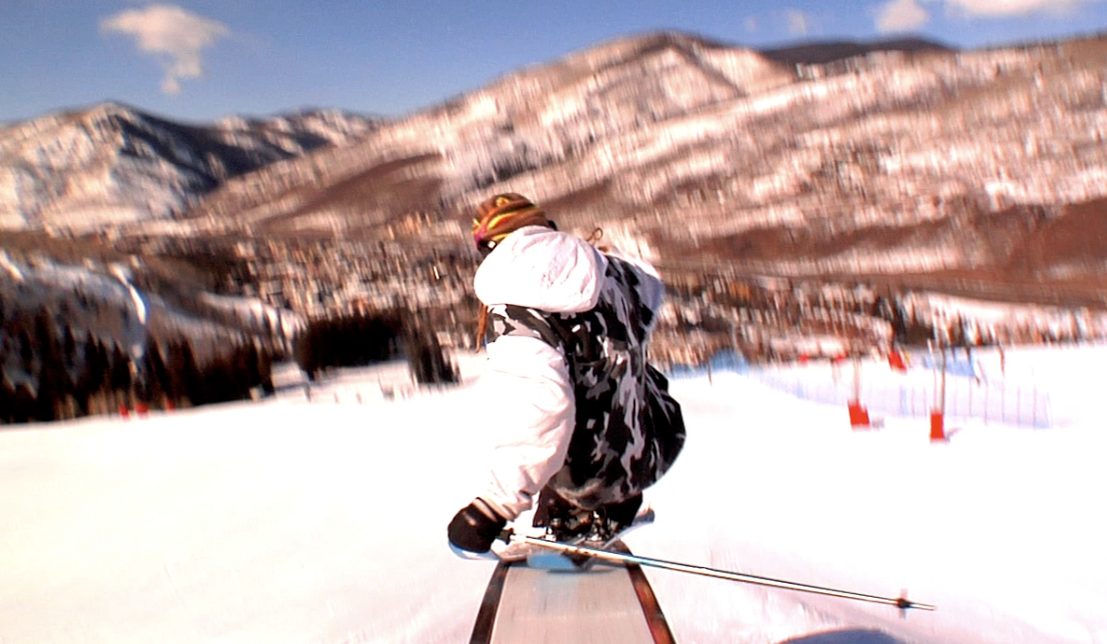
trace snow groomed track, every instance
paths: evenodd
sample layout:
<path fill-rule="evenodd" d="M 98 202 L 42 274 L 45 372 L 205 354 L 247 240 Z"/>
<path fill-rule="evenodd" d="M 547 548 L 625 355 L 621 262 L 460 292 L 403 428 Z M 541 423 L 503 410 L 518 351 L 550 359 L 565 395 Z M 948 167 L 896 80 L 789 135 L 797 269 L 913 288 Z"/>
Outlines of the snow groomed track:
<path fill-rule="evenodd" d="M 509 644 L 523 642 L 532 644 L 573 642 L 583 644 L 672 644 L 674 639 L 650 585 L 640 566 L 601 562 L 586 571 L 562 572 L 528 568 L 524 562 L 500 562 L 493 572 L 473 630 L 471 644 Z M 620 549 L 629 552 L 620 542 Z"/>

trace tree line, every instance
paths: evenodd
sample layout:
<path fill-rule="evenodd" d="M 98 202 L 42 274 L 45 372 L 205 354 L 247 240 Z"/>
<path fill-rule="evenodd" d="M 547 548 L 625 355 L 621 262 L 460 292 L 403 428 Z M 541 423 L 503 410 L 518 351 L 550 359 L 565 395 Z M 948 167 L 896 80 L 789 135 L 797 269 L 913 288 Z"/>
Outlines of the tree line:
<path fill-rule="evenodd" d="M 137 350 L 57 322 L 45 308 L 30 318 L 21 316 L 4 324 L 4 359 L 0 363 L 0 424 L 55 421 L 100 414 L 149 409 L 174 409 L 246 399 L 273 394 L 272 367 L 275 357 L 272 350 L 246 336 L 220 349 L 211 357 L 201 360 L 188 338 L 160 340 L 147 336 L 142 347 Z M 435 333 L 419 324 L 406 324 L 400 312 L 315 320 L 295 339 L 295 361 L 313 380 L 330 367 L 361 366 L 394 359 L 407 359 L 416 382 L 427 384 L 457 382 L 457 369 L 445 356 Z"/>
<path fill-rule="evenodd" d="M 192 344 L 185 338 L 160 343 L 148 335 L 140 351 L 74 329 L 68 324 L 57 325 L 47 310 L 40 310 L 28 325 L 22 318 L 6 326 L 5 354 L 9 356 L 0 367 L 0 423 L 46 422 L 128 410 L 180 408 L 250 398 L 255 391 L 272 392 L 271 354 L 246 338 L 222 349 L 219 354 L 202 362 L 197 360 Z"/>
<path fill-rule="evenodd" d="M 402 313 L 397 310 L 377 313 L 353 314 L 335 318 L 323 318 L 310 321 L 296 339 L 294 353 L 296 362 L 312 381 L 328 368 L 361 366 L 400 358 L 407 359 L 413 378 L 420 384 L 455 383 L 459 378 L 456 368 L 446 357 L 435 332 L 428 326 L 406 320 L 418 317 L 417 313 Z"/>

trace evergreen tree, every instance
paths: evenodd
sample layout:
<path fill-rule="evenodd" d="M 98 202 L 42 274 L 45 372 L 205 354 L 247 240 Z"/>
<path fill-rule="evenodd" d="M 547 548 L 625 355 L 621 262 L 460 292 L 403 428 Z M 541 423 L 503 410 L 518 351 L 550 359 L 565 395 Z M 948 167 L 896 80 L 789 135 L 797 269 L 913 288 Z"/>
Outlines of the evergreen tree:
<path fill-rule="evenodd" d="M 0 424 L 10 423 L 14 422 L 13 416 L 15 401 L 15 393 L 6 378 L 0 377 Z M 3 372 L 0 372 L 1 377 Z"/>
<path fill-rule="evenodd" d="M 436 336 L 431 331 L 415 332 L 409 340 L 408 360 L 411 371 L 416 381 L 421 384 L 431 384 L 452 383 L 457 381 L 457 374 L 455 369 L 445 357 Z"/>
<path fill-rule="evenodd" d="M 183 353 L 184 340 L 175 340 L 169 344 L 167 349 L 166 366 L 166 378 L 164 384 L 164 388 L 167 399 L 175 405 L 183 404 L 185 398 L 184 375 L 185 368 Z"/>
<path fill-rule="evenodd" d="M 144 356 L 143 366 L 140 372 L 144 377 L 144 397 L 146 402 L 153 403 L 164 399 L 167 389 L 168 373 L 157 344 L 148 338 L 147 343 L 147 350 Z"/>
<path fill-rule="evenodd" d="M 23 371 L 30 376 L 34 371 L 34 345 L 26 329 L 21 326 L 18 331 L 16 337 L 16 343 L 20 357 L 19 364 Z"/>
<path fill-rule="evenodd" d="M 39 369 L 36 375 L 37 385 L 34 419 L 44 422 L 59 419 L 58 409 L 67 391 L 68 376 L 63 359 L 61 347 L 54 332 L 54 325 L 47 311 L 43 310 L 35 318 L 34 336 L 39 355 Z"/>
<path fill-rule="evenodd" d="M 248 341 L 236 351 L 235 371 L 244 389 L 248 392 L 252 387 L 260 385 L 261 381 L 260 366 L 260 360 L 256 345 L 252 341 Z"/>
<path fill-rule="evenodd" d="M 112 352 L 109 381 L 110 391 L 116 396 L 124 396 L 128 393 L 132 385 L 131 364 L 130 359 L 122 350 L 118 344 L 115 344 Z"/>
<path fill-rule="evenodd" d="M 394 358 L 397 341 L 403 328 L 397 313 L 389 312 L 373 315 L 362 315 L 331 319 L 315 320 L 297 337 L 295 345 L 295 358 L 298 365 L 313 379 L 326 367 L 361 366 Z"/>
<path fill-rule="evenodd" d="M 64 362 L 70 370 L 77 366 L 76 343 L 71 327 L 67 324 L 63 328 L 63 332 L 61 346 L 61 354 Z"/>
<path fill-rule="evenodd" d="M 181 379 L 184 390 L 184 394 L 191 405 L 201 405 L 207 402 L 202 375 L 199 368 L 190 343 L 186 339 L 181 346 L 180 363 L 182 371 Z"/>
<path fill-rule="evenodd" d="M 258 369 L 260 380 L 260 384 L 265 395 L 274 395 L 275 389 L 272 379 L 272 352 L 268 349 L 262 349 L 258 356 Z"/>
<path fill-rule="evenodd" d="M 74 388 L 74 396 L 81 414 L 88 415 L 91 411 L 91 400 L 103 386 L 107 379 L 108 368 L 106 355 L 102 345 L 97 338 L 91 336 L 85 341 L 83 349 L 84 355 Z"/>
<path fill-rule="evenodd" d="M 25 382 L 16 387 L 13 397 L 11 408 L 12 423 L 24 423 L 29 422 L 35 419 L 36 409 L 36 401 L 35 394 Z"/>
<path fill-rule="evenodd" d="M 317 323 L 308 323 L 307 328 L 296 336 L 294 343 L 294 355 L 296 363 L 307 375 L 310 380 L 314 381 L 322 365 L 319 354 L 318 343 L 319 328 Z"/>
<path fill-rule="evenodd" d="M 229 402 L 243 398 L 240 394 L 241 386 L 235 377 L 233 365 L 234 356 L 228 357 L 217 357 L 205 365 L 202 371 L 206 402 L 211 403 Z"/>

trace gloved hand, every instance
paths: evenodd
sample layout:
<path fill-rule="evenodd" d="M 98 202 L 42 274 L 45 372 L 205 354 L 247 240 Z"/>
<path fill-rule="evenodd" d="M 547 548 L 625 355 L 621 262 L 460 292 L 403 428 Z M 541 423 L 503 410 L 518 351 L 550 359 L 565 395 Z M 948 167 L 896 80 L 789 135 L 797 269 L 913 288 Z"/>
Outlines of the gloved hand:
<path fill-rule="evenodd" d="M 492 545 L 505 526 L 507 521 L 501 517 L 486 503 L 478 498 L 457 513 L 451 521 L 448 527 L 448 539 L 455 548 L 465 551 L 476 553 L 485 553 L 489 551 Z"/>

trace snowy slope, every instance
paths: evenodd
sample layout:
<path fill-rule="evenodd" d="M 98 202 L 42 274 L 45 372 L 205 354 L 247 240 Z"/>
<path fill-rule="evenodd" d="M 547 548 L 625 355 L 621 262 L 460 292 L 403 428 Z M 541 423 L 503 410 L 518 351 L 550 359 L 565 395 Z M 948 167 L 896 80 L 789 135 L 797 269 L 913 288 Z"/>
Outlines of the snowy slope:
<path fill-rule="evenodd" d="M 492 565 L 456 559 L 445 546 L 445 524 L 481 485 L 487 444 L 473 382 L 456 389 L 416 392 L 393 370 L 346 371 L 333 384 L 316 386 L 309 400 L 289 381 L 276 399 L 132 419 L 97 419 L 0 431 L 0 642 L 324 642 L 466 642 Z M 1107 533 L 1098 509 L 1107 480 L 1103 406 L 1097 387 L 1107 347 L 1007 351 L 1005 365 L 1011 378 L 1030 378 L 1050 388 L 1065 425 L 1039 431 L 961 419 L 950 443 L 931 445 L 925 420 L 887 417 L 882 431 L 850 431 L 843 404 L 819 404 L 763 384 L 756 371 L 674 379 L 673 390 L 684 405 L 690 429 L 688 447 L 670 474 L 648 494 L 659 521 L 627 539 L 636 553 L 877 594 L 899 594 L 939 605 L 938 611 L 900 618 L 895 610 L 654 570 L 647 571 L 679 642 L 770 643 L 830 630 L 849 631 L 860 642 L 1092 643 L 1107 639 L 1107 562 L 1102 549 Z M 797 368 L 796 377 L 825 378 L 825 370 Z M 478 357 L 461 365 L 470 378 L 482 368 Z M 999 356 L 979 354 L 990 365 Z"/>

